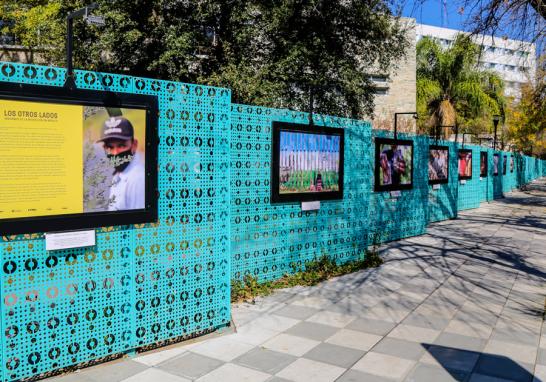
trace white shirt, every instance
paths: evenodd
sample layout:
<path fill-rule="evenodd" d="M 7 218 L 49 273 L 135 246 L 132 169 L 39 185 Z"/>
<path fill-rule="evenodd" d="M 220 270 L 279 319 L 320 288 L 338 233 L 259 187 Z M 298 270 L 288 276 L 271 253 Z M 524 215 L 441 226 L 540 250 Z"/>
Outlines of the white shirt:
<path fill-rule="evenodd" d="M 126 168 L 121 172 L 114 175 L 110 189 L 108 210 L 113 211 L 139 209 L 145 209 L 145 175 L 144 166 L 138 154 L 135 154 L 134 158 Z"/>

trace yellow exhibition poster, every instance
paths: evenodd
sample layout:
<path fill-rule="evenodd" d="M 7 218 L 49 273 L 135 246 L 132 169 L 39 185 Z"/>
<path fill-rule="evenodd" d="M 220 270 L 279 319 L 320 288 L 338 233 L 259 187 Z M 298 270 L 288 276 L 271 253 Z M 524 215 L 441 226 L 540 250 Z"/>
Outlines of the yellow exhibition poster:
<path fill-rule="evenodd" d="M 83 186 L 82 182 L 83 166 L 83 150 L 82 146 L 83 124 L 83 106 L 53 104 L 55 103 L 12 101 L 2 100 L 0 107 L 0 219 L 79 213 L 83 213 Z"/>

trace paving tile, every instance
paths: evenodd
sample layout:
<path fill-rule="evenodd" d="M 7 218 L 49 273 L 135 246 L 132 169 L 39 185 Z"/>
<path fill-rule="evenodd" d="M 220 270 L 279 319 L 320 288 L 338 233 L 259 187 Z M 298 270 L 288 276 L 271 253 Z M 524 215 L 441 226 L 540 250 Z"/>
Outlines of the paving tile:
<path fill-rule="evenodd" d="M 432 329 L 422 328 L 408 325 L 400 324 L 391 331 L 388 335 L 388 337 L 398 338 L 409 341 L 427 343 L 431 343 L 437 338 L 440 333 L 440 331 Z"/>
<path fill-rule="evenodd" d="M 159 349 L 151 352 L 143 353 L 131 359 L 134 361 L 141 363 L 148 366 L 154 366 L 163 362 L 167 360 L 178 356 L 186 352 L 189 348 L 185 346 L 179 346 L 174 348 L 163 350 Z"/>
<path fill-rule="evenodd" d="M 302 356 L 309 359 L 334 365 L 345 368 L 349 368 L 361 358 L 365 353 L 365 351 L 355 349 L 326 343 L 321 343 Z"/>
<path fill-rule="evenodd" d="M 420 327 L 438 330 L 443 330 L 449 323 L 451 319 L 432 315 L 425 315 L 417 313 L 412 313 L 406 318 L 401 322 L 404 324 Z"/>
<path fill-rule="evenodd" d="M 407 382 L 441 382 L 464 381 L 467 376 L 467 373 L 456 370 L 449 370 L 442 367 L 438 367 L 433 365 L 422 364 L 418 364 L 405 380 Z"/>
<path fill-rule="evenodd" d="M 261 347 L 257 347 L 237 358 L 232 361 L 234 363 L 270 374 L 274 374 L 281 370 L 297 359 L 295 356 L 266 349 Z"/>
<path fill-rule="evenodd" d="M 274 314 L 291 318 L 302 320 L 304 320 L 310 317 L 319 311 L 319 309 L 291 304 L 285 306 L 280 309 L 274 311 Z"/>
<path fill-rule="evenodd" d="M 131 360 L 119 360 L 111 363 L 100 365 L 87 369 L 82 370 L 79 374 L 84 377 L 94 381 L 104 381 L 119 382 L 130 377 L 146 370 L 148 366 L 142 364 Z"/>
<path fill-rule="evenodd" d="M 492 332 L 493 328 L 492 326 L 482 324 L 474 322 L 466 322 L 458 320 L 451 320 L 448 325 L 444 330 L 444 332 L 448 332 L 465 336 L 485 339 L 489 338 Z"/>
<path fill-rule="evenodd" d="M 325 310 L 326 311 L 321 311 L 308 318 L 306 321 L 308 322 L 312 322 L 339 328 L 344 327 L 356 318 L 353 316 Z"/>
<path fill-rule="evenodd" d="M 534 376 L 534 381 L 532 382 L 537 382 L 546 381 L 546 366 L 544 365 L 535 365 Z"/>
<path fill-rule="evenodd" d="M 465 336 L 460 335 L 446 332 L 442 332 L 433 343 L 436 345 L 463 350 L 480 352 L 484 349 L 486 342 L 484 339 Z"/>
<path fill-rule="evenodd" d="M 182 377 L 171 374 L 155 368 L 150 368 L 146 370 L 124 380 L 121 382 L 147 382 L 151 381 L 172 382 L 190 382 L 190 380 Z"/>
<path fill-rule="evenodd" d="M 419 360 L 426 349 L 425 346 L 420 343 L 402 340 L 399 339 L 386 337 L 384 338 L 373 347 L 371 351 L 391 355 L 406 359 L 415 360 L 415 361 Z"/>
<path fill-rule="evenodd" d="M 340 375 L 344 373 L 346 369 L 332 365 L 307 359 L 303 358 L 300 358 L 277 374 L 277 376 L 296 382 L 307 382 L 311 381 L 316 382 L 334 382 Z"/>
<path fill-rule="evenodd" d="M 196 379 L 216 369 L 225 363 L 222 361 L 190 352 L 188 352 L 178 357 L 170 360 L 169 360 L 156 367 L 168 373 L 191 379 Z"/>
<path fill-rule="evenodd" d="M 392 322 L 363 318 L 359 318 L 350 323 L 344 328 L 358 331 L 384 336 L 397 325 Z"/>
<path fill-rule="evenodd" d="M 237 357 L 251 350 L 255 346 L 245 343 L 236 341 L 230 338 L 234 336 L 225 336 L 227 337 L 214 338 L 207 341 L 192 348 L 191 351 L 198 354 L 228 362 Z"/>
<path fill-rule="evenodd" d="M 227 363 L 196 380 L 196 382 L 216 382 L 220 381 L 225 382 L 264 382 L 269 379 L 272 375 L 255 370 L 230 363 Z"/>
<path fill-rule="evenodd" d="M 306 322 L 301 322 L 285 331 L 285 333 L 297 336 L 311 339 L 319 341 L 323 341 L 331 336 L 339 330 L 339 328 L 312 322 L 308 322 L 304 321 Z"/>
<path fill-rule="evenodd" d="M 71 372 L 68 374 L 55 377 L 49 378 L 43 381 L 52 382 L 97 382 L 93 379 L 85 376 L 85 373 L 80 370 L 75 370 L 77 371 Z"/>
<path fill-rule="evenodd" d="M 326 342 L 332 344 L 351 348 L 360 350 L 367 351 L 373 347 L 382 337 L 372 334 L 366 333 L 345 329 L 341 329 L 332 336 L 326 340 Z"/>
<path fill-rule="evenodd" d="M 477 373 L 473 373 L 470 378 L 468 382 L 514 382 L 506 379 L 489 376 Z"/>
<path fill-rule="evenodd" d="M 248 325 L 248 324 L 241 327 L 237 328 L 237 332 L 229 337 L 233 340 L 252 345 L 257 346 L 277 335 L 280 332 L 262 328 L 263 327 Z"/>
<path fill-rule="evenodd" d="M 354 365 L 352 369 L 388 378 L 399 379 L 403 378 L 412 368 L 416 362 L 384 354 L 372 352 L 368 352 L 365 356 Z"/>
<path fill-rule="evenodd" d="M 319 344 L 321 342 L 305 338 L 282 333 L 266 342 L 263 345 L 264 348 L 284 353 L 290 354 L 296 356 L 301 356 Z"/>
<path fill-rule="evenodd" d="M 287 317 L 275 314 L 265 314 L 251 321 L 246 325 L 253 327 L 258 326 L 270 330 L 280 332 L 284 331 L 301 322 L 301 320 Z"/>
<path fill-rule="evenodd" d="M 355 370 L 350 369 L 345 372 L 341 377 L 336 380 L 336 382 L 393 382 L 393 379 L 382 377 L 376 375 L 370 374 Z"/>
<path fill-rule="evenodd" d="M 533 365 L 514 361 L 511 359 L 503 356 L 488 354 L 482 354 L 479 359 L 475 369 L 475 373 L 500 378 L 502 378 L 518 382 L 528 382 L 532 380 Z"/>
<path fill-rule="evenodd" d="M 274 376 L 272 377 L 271 378 L 266 381 L 268 382 L 292 382 L 286 379 L 275 376 Z"/>
<path fill-rule="evenodd" d="M 481 353 L 440 346 L 432 345 L 427 349 L 428 353 L 435 361 L 434 363 L 445 368 L 452 370 L 458 370 L 470 373 L 474 367 Z"/>
<path fill-rule="evenodd" d="M 536 363 L 539 365 L 545 365 L 546 367 L 546 350 L 539 347 L 538 352 L 536 359 Z"/>
<path fill-rule="evenodd" d="M 519 344 L 523 344 L 537 347 L 541 336 L 537 333 L 532 333 L 528 331 L 505 328 L 500 329 L 495 327 L 492 334 L 491 339 L 501 341 Z"/>
<path fill-rule="evenodd" d="M 323 309 L 332 303 L 331 301 L 325 298 L 313 296 L 309 296 L 311 297 L 306 297 L 293 301 L 292 304 L 294 305 L 312 308 L 321 310 Z"/>
<path fill-rule="evenodd" d="M 522 345 L 500 341 L 493 340 L 488 342 L 485 348 L 484 352 L 490 354 L 504 356 L 518 362 L 531 363 L 535 363 L 536 358 L 537 354 L 537 348 L 533 346 Z"/>

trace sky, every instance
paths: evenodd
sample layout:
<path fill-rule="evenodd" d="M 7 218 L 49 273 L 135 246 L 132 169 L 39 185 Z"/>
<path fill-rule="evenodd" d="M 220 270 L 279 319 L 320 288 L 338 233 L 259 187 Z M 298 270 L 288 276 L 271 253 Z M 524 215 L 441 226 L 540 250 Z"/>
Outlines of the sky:
<path fill-rule="evenodd" d="M 460 2 L 456 0 L 405 0 L 405 6 L 401 14 L 406 17 L 411 17 L 416 19 L 418 23 L 435 26 L 468 31 L 465 22 L 468 15 L 460 11 Z M 501 37 L 506 36 L 510 38 L 517 38 L 516 31 L 508 27 L 498 32 L 495 37 Z"/>

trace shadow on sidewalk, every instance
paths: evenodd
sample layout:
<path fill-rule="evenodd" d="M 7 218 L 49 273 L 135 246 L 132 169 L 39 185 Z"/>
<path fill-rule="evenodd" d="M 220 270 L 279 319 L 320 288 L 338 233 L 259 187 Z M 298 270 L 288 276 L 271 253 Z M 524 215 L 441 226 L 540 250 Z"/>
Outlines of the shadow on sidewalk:
<path fill-rule="evenodd" d="M 542 382 L 536 377 L 533 381 L 533 373 L 524 366 L 505 356 L 466 350 L 436 345 L 422 343 L 421 344 L 436 361 L 457 381 L 469 381 L 472 374 L 478 374 L 483 376 L 518 382 Z M 528 368 L 533 366 L 529 364 Z"/>

